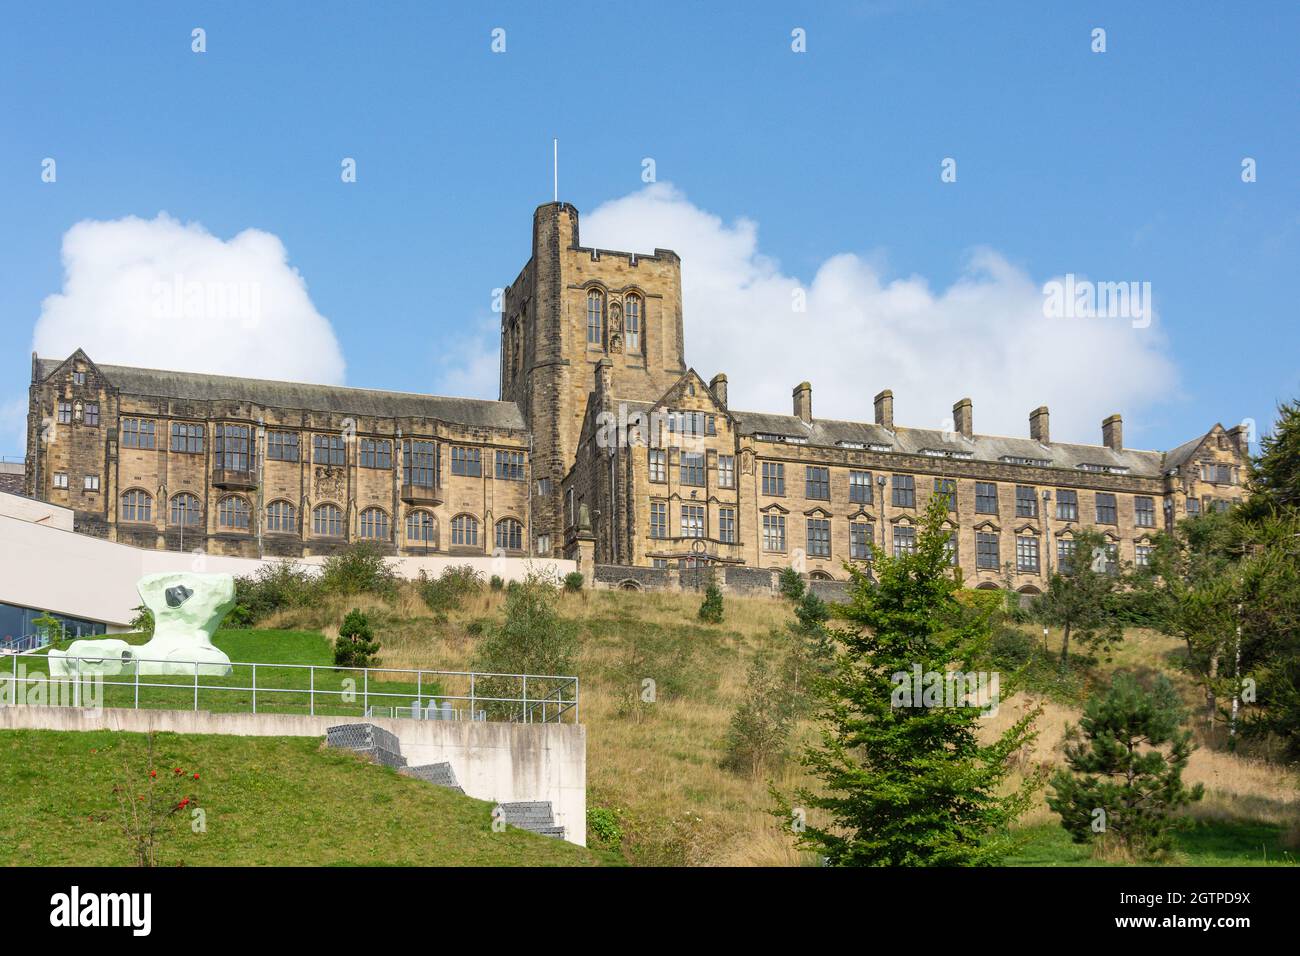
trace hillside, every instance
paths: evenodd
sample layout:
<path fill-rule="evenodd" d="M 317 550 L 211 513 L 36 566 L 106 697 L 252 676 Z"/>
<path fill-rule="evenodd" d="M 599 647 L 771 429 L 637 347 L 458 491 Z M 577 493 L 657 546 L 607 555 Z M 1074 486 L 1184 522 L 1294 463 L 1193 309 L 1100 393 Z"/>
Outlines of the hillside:
<path fill-rule="evenodd" d="M 776 657 L 788 643 L 785 628 L 794 617 L 789 603 L 775 598 L 727 598 L 724 623 L 711 626 L 698 621 L 699 595 L 585 590 L 560 597 L 561 614 L 579 624 L 581 643 L 577 670 L 582 682 L 582 722 L 588 726 L 588 806 L 611 811 L 621 831 L 620 853 L 636 865 L 814 865 L 816 861 L 795 851 L 770 811 L 769 782 L 787 794 L 806 781 L 795 759 L 755 780 L 723 769 L 724 740 L 732 713 L 744 697 L 747 665 L 757 653 Z M 1207 797 L 1191 809 L 1195 827 L 1182 836 L 1173 862 L 1189 864 L 1251 864 L 1296 861 L 1300 834 L 1300 780 L 1260 754 L 1230 754 L 1201 733 L 1201 747 L 1193 754 L 1186 779 L 1206 784 Z M 357 604 L 372 614 L 386 666 L 469 669 L 484 622 L 501 616 L 503 595 L 484 588 L 441 616 L 430 611 L 412 589 L 404 589 L 393 604 L 365 596 L 347 600 L 331 597 L 313 606 L 278 612 L 261 625 L 301 631 L 318 628 L 328 636 L 347 609 Z M 1060 761 L 1062 734 L 1089 690 L 1118 666 L 1139 671 L 1157 668 L 1178 678 L 1179 645 L 1150 631 L 1131 630 L 1111 662 L 1078 658 L 1069 680 L 1058 685 L 1053 672 L 1036 682 L 1041 692 L 1004 701 L 1002 718 L 990 722 L 990 732 L 1031 702 L 1045 705 L 1034 751 L 1022 756 L 1022 772 Z M 1040 794 L 1021 826 L 1025 844 L 1017 862 L 1043 865 L 1088 862 L 1087 851 L 1070 843 Z M 643 679 L 655 680 L 656 703 L 639 701 Z M 812 741 L 816 728 L 803 721 L 797 735 L 800 741 Z M 1191 684 L 1181 681 L 1189 704 L 1195 703 Z M 1060 637 L 1050 633 L 1046 644 L 1055 653 Z"/>
<path fill-rule="evenodd" d="M 634 865 L 815 865 L 816 860 L 795 851 L 770 811 L 769 783 L 788 794 L 806 781 L 795 758 L 755 779 L 722 768 L 728 722 L 746 693 L 746 669 L 755 655 L 780 656 L 793 610 L 781 599 L 727 597 L 722 625 L 700 623 L 697 595 L 599 591 L 562 594 L 560 614 L 578 624 L 582 722 L 588 727 L 588 806 L 607 824 L 601 834 L 589 827 L 589 842 Z M 191 862 L 400 863 L 588 863 L 599 859 L 574 848 L 538 845 L 529 833 L 490 843 L 481 831 L 489 805 L 435 790 L 340 754 L 318 753 L 316 741 L 206 737 L 169 740 L 183 762 L 210 764 L 215 826 Z M 219 631 L 217 642 L 236 661 L 330 663 L 330 639 L 348 608 L 366 609 L 382 644 L 382 666 L 470 670 L 486 623 L 501 618 L 504 596 L 485 587 L 439 612 L 431 611 L 413 587 L 401 587 L 395 599 L 330 596 L 270 615 L 256 629 Z M 0 735 L 0 837 L 16 830 L 27 837 L 19 846 L 37 854 L 82 853 L 56 847 L 112 842 L 110 822 L 85 819 L 112 807 L 112 739 L 98 735 Z M 1207 797 L 1189 811 L 1194 826 L 1180 837 L 1172 863 L 1202 865 L 1286 863 L 1296 861 L 1300 794 L 1297 778 L 1259 752 L 1230 753 L 1198 727 L 1200 747 L 1192 756 L 1185 779 L 1206 784 Z M 1155 633 L 1131 629 L 1111 662 L 1079 657 L 1063 682 L 1051 666 L 1031 675 L 1036 692 L 1006 700 L 990 734 L 1033 703 L 1044 706 L 1037 743 L 1018 757 L 1017 776 L 1060 763 L 1062 737 L 1088 691 L 1117 667 L 1173 675 L 1192 705 L 1194 688 L 1178 674 L 1178 643 Z M 1071 844 L 1040 793 L 1019 826 L 1024 845 L 1010 862 L 1031 865 L 1093 865 L 1086 849 Z M 37 842 L 33 821 L 41 820 L 47 833 L 52 813 L 63 839 Z M 816 728 L 803 720 L 795 743 L 813 740 Z M 646 678 L 656 684 L 653 704 L 639 699 Z M 434 835 L 413 847 L 403 842 L 411 833 Z M 64 811 L 60 795 L 69 791 L 78 801 Z M 351 830 L 356 805 L 371 808 L 356 817 L 360 830 Z M 337 820 L 337 829 L 316 826 L 316 819 Z M 1048 635 L 1047 650 L 1055 652 L 1057 635 Z M 1042 644 L 1040 630 L 1024 638 Z"/>
<path fill-rule="evenodd" d="M 325 749 L 318 739 L 158 734 L 154 764 L 164 776 L 177 766 L 201 776 L 192 786 L 206 817 L 207 833 L 192 833 L 188 818 L 175 821 L 160 858 L 165 865 L 411 866 L 588 866 L 610 861 L 608 856 L 510 827 L 501 833 L 491 830 L 491 804 L 408 778 L 344 752 Z M 107 732 L 0 731 L 0 863 L 7 865 L 130 865 L 131 845 L 121 826 L 123 815 L 113 788 L 125 784 L 138 796 L 147 790 L 146 735 Z"/>

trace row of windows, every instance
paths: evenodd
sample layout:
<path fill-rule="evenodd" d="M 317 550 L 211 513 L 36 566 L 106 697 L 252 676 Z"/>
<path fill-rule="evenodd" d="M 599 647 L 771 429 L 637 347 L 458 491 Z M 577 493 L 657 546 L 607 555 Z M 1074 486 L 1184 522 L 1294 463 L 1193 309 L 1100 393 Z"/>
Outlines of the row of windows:
<path fill-rule="evenodd" d="M 100 408 L 98 402 L 75 403 L 68 401 L 58 401 L 56 411 L 58 424 L 72 424 L 74 420 L 90 426 L 98 426 L 100 422 Z"/>
<path fill-rule="evenodd" d="M 805 466 L 805 498 L 830 501 L 829 469 L 823 466 Z M 891 504 L 896 507 L 914 508 L 916 504 L 915 476 L 894 473 L 891 477 Z M 785 464 L 780 462 L 763 462 L 761 467 L 762 493 L 771 496 L 785 496 Z M 852 503 L 873 504 L 872 472 L 851 470 L 849 474 L 849 499 Z M 975 482 L 975 513 L 993 515 L 999 514 L 998 487 L 995 482 Z M 1028 486 L 1015 486 L 1015 513 L 1017 517 L 1037 518 L 1040 514 L 1036 488 Z M 1095 496 L 1096 524 L 1116 525 L 1118 521 L 1116 495 L 1098 492 Z M 1055 514 L 1058 520 L 1078 521 L 1078 492 L 1069 489 L 1058 489 Z M 1148 496 L 1134 496 L 1135 524 L 1139 527 L 1156 527 L 1155 499 Z M 934 494 L 945 499 L 949 511 L 956 511 L 956 483 L 954 479 L 934 478 Z"/>
<path fill-rule="evenodd" d="M 217 467 L 233 471 L 249 471 L 251 466 L 251 429 L 243 425 L 218 425 L 213 428 Z M 404 440 L 404 480 L 409 484 L 433 486 L 437 463 L 437 442 Z M 315 464 L 337 467 L 346 465 L 346 439 L 341 435 L 312 435 L 312 459 Z M 393 467 L 393 440 L 364 438 L 358 440 L 358 460 L 361 467 L 387 470 Z M 267 430 L 266 456 L 269 461 L 299 462 L 299 433 Z M 122 447 L 155 449 L 155 421 L 147 419 L 127 418 L 122 420 Z M 204 425 L 172 423 L 170 451 L 193 454 L 204 453 Z M 481 449 L 454 446 L 452 452 L 452 475 L 482 477 Z M 496 450 L 494 477 L 504 480 L 524 480 L 524 453 Z"/>
<path fill-rule="evenodd" d="M 222 498 L 218 504 L 218 528 L 247 531 L 250 527 L 250 504 L 244 497 L 233 495 Z M 182 527 L 200 527 L 202 511 L 199 499 L 191 493 L 179 493 L 170 499 L 169 524 Z M 153 498 L 147 492 L 133 488 L 121 496 L 120 520 L 127 522 L 151 522 L 153 518 Z M 311 511 L 312 534 L 325 537 L 342 537 L 344 533 L 343 510 L 332 504 L 321 504 Z M 391 539 L 389 514 L 381 508 L 369 507 L 359 513 L 359 538 L 372 540 L 387 540 Z M 280 500 L 267 505 L 266 528 L 268 532 L 294 533 L 298 531 L 298 510 L 292 503 Z M 422 510 L 409 512 L 406 519 L 406 535 L 409 540 L 427 542 L 433 539 L 436 519 L 432 513 Z M 453 545 L 479 546 L 479 520 L 471 515 L 458 515 L 451 521 Z M 505 517 L 496 523 L 496 547 L 511 550 L 521 550 L 523 546 L 523 528 L 520 521 Z"/>
<path fill-rule="evenodd" d="M 680 484 L 701 487 L 706 487 L 706 458 L 703 452 L 683 452 L 679 456 L 678 480 Z M 657 483 L 667 482 L 667 451 L 663 449 L 650 449 L 648 453 L 649 481 Z M 735 488 L 735 456 L 719 455 L 717 459 L 718 488 Z"/>
<path fill-rule="evenodd" d="M 684 538 L 703 538 L 707 536 L 706 507 L 702 504 L 682 504 L 679 509 L 679 529 L 678 536 Z M 649 534 L 652 539 L 669 538 L 668 506 L 666 502 L 652 502 L 650 506 L 650 517 Z M 718 524 L 716 540 L 723 543 L 736 543 L 736 509 L 732 507 L 720 507 L 718 511 Z"/>

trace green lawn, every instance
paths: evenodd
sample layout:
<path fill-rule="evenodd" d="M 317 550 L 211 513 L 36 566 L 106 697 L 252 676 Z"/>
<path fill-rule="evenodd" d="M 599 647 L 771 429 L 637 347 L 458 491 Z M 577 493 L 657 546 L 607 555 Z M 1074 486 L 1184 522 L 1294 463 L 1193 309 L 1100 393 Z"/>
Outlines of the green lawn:
<path fill-rule="evenodd" d="M 157 734 L 155 766 L 164 778 L 176 766 L 201 775 L 194 792 L 206 815 L 207 832 L 194 833 L 184 812 L 175 817 L 162 856 L 166 865 L 369 865 L 584 866 L 612 862 L 612 858 L 560 841 L 510 828 L 494 833 L 491 826 L 492 805 L 400 775 L 348 753 L 323 749 L 319 739 Z M 133 861 L 114 787 L 122 784 L 143 794 L 148 776 L 145 735 L 107 732 L 0 731 L 0 863 L 7 865 L 128 865 Z"/>
<path fill-rule="evenodd" d="M 1216 866 L 1296 865 L 1297 853 L 1282 846 L 1283 830 L 1275 825 L 1256 822 L 1199 820 L 1189 829 L 1176 834 L 1176 851 L 1163 865 Z M 1094 866 L 1117 865 L 1094 859 L 1088 847 L 1074 844 L 1065 830 L 1058 825 L 1047 824 L 1017 830 L 1017 835 L 1026 838 L 1025 845 L 1005 861 L 1008 866 Z"/>

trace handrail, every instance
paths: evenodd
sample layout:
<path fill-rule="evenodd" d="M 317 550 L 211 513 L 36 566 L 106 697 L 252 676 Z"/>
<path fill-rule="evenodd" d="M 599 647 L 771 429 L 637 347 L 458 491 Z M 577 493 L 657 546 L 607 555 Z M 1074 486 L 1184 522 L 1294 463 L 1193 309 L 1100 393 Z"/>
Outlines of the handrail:
<path fill-rule="evenodd" d="M 13 654 L 12 675 L 2 675 L 0 679 L 27 684 L 43 681 L 96 681 L 109 686 L 130 686 L 134 688 L 133 709 L 140 709 L 140 689 L 193 690 L 193 710 L 198 711 L 200 690 L 251 693 L 251 712 L 258 713 L 258 695 L 307 694 L 309 711 L 314 716 L 317 696 L 324 699 L 354 697 L 365 714 L 372 698 L 400 700 L 409 703 L 413 699 L 468 703 L 471 713 L 480 710 L 479 704 L 520 704 L 522 709 L 511 707 L 509 721 L 533 722 L 540 704 L 543 723 L 558 722 L 571 710 L 576 723 L 579 685 L 577 676 L 376 667 L 368 668 L 268 662 L 230 662 L 231 674 L 240 666 L 252 669 L 252 684 L 213 683 L 229 675 L 202 674 L 202 668 L 225 667 L 226 663 L 133 657 L 101 656 L 64 658 L 69 663 L 75 661 L 76 673 L 63 676 L 18 676 L 18 658 L 50 661 L 41 648 Z M 517 697 L 484 695 L 480 681 L 484 678 L 519 680 L 522 694 Z M 283 669 L 308 672 L 306 686 L 267 686 L 267 672 Z M 336 673 L 349 680 L 361 676 L 363 688 L 339 689 L 319 686 L 317 671 Z M 392 683 L 392 678 L 371 682 L 370 675 L 414 675 L 414 691 L 377 690 L 371 685 Z M 469 681 L 469 694 L 433 691 L 437 678 L 461 678 Z M 192 674 L 141 674 L 138 664 L 155 663 L 194 669 Z M 539 698 L 528 699 L 528 682 L 558 681 L 562 683 Z M 106 663 L 121 665 L 121 674 L 82 673 L 83 664 Z M 178 676 L 183 684 L 157 679 Z M 426 683 L 426 677 L 435 679 L 435 684 Z"/>

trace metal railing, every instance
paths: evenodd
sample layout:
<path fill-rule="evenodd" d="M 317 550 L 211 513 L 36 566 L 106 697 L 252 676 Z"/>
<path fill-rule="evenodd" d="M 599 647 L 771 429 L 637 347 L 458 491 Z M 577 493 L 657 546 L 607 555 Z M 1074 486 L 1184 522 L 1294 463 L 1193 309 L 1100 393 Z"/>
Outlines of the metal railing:
<path fill-rule="evenodd" d="M 286 713 L 364 717 L 386 708 L 394 716 L 415 719 L 467 719 L 463 716 L 443 716 L 449 703 L 454 715 L 464 708 L 470 719 L 526 723 L 578 723 L 580 682 L 576 676 L 490 673 L 392 668 L 363 668 L 264 662 L 231 662 L 229 674 L 217 676 L 203 672 L 225 664 L 127 657 L 66 657 L 61 660 L 77 669 L 67 676 L 27 675 L 27 667 L 51 660 L 45 655 L 27 651 L 13 654 L 11 672 L 0 680 L 12 683 L 10 700 L 19 701 L 19 686 L 66 682 L 75 685 L 79 707 L 84 684 L 92 684 L 104 707 L 124 706 L 133 709 L 199 709 L 203 697 L 212 712 Z M 192 668 L 192 674 L 141 675 L 138 664 L 154 663 Z M 105 665 L 116 673 L 104 673 L 90 665 Z M 241 674 L 249 675 L 246 684 L 237 680 Z M 212 707 L 213 703 L 234 705 L 230 708 Z M 439 715 L 430 714 L 431 702 Z"/>
<path fill-rule="evenodd" d="M 51 642 L 48 634 L 38 632 L 16 638 L 9 638 L 0 640 L 0 654 L 14 654 L 37 650 L 46 646 Z"/>

